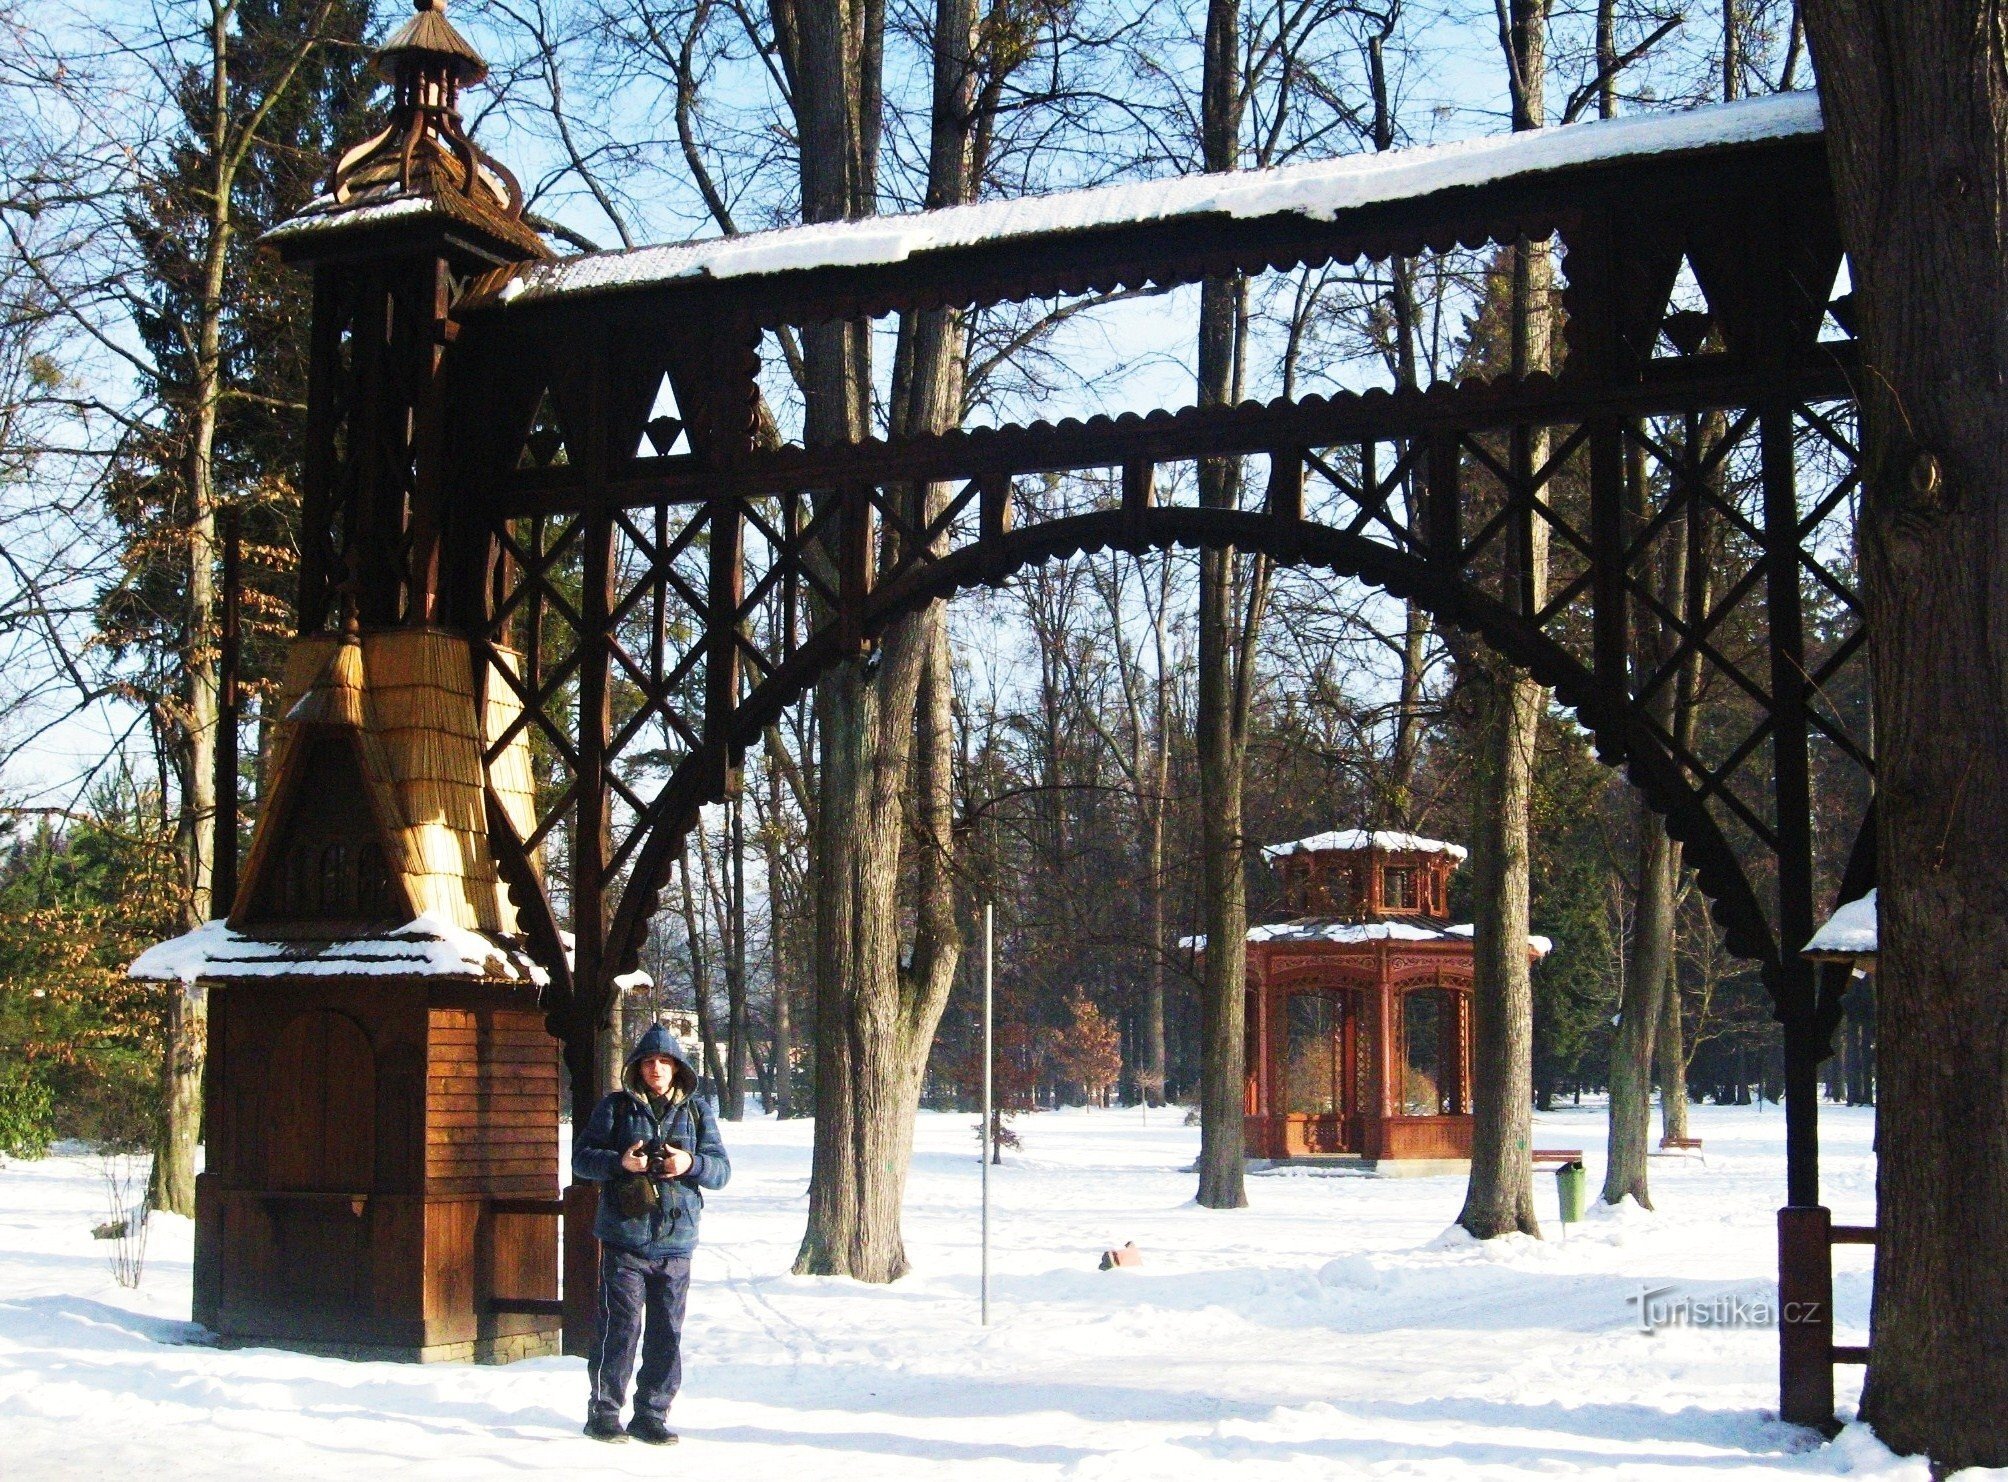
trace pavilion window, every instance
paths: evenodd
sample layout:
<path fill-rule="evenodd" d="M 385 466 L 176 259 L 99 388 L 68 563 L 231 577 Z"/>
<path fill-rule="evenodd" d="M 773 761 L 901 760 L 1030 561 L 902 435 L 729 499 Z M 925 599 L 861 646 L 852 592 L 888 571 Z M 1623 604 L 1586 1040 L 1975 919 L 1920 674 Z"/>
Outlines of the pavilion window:
<path fill-rule="evenodd" d="M 1383 909 L 1391 911 L 1414 911 L 1418 906 L 1415 872 L 1408 868 L 1391 868 L 1386 869 L 1383 874 Z"/>

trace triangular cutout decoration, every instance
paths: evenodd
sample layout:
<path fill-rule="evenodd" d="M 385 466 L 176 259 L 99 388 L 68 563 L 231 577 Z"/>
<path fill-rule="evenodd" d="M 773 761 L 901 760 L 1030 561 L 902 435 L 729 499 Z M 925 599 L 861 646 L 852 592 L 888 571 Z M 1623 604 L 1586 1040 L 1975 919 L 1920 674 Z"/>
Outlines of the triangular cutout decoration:
<path fill-rule="evenodd" d="M 1850 265 L 1844 254 L 1839 264 L 1824 313 L 1818 339 L 1820 343 L 1850 342 L 1856 338 L 1857 323 Z"/>
<path fill-rule="evenodd" d="M 541 394 L 536 411 L 515 465 L 518 470 L 541 470 L 568 466 L 570 460 L 554 399 L 548 389 Z"/>
<path fill-rule="evenodd" d="M 662 378 L 635 452 L 636 458 L 665 457 L 692 453 L 692 449 L 683 417 L 669 378 L 666 373 Z"/>
<path fill-rule="evenodd" d="M 1687 257 L 1682 255 L 1654 349 L 1655 358 L 1689 357 L 1720 346 L 1708 343 L 1716 330 L 1715 315 Z"/>

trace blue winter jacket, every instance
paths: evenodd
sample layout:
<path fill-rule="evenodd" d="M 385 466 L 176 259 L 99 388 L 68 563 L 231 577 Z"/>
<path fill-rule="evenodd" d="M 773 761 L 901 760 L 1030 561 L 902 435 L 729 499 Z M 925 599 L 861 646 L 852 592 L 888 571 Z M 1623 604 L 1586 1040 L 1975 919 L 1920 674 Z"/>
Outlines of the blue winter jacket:
<path fill-rule="evenodd" d="M 730 1177 L 730 1162 L 719 1135 L 715 1110 L 695 1094 L 698 1076 L 674 1034 L 658 1023 L 645 1032 L 625 1061 L 622 1090 L 603 1096 L 573 1146 L 573 1176 L 602 1184 L 594 1233 L 601 1241 L 649 1258 L 690 1253 L 697 1242 L 704 1189 L 721 1189 Z M 620 1167 L 621 1154 L 638 1142 L 646 1144 L 661 1140 L 693 1154 L 692 1167 L 679 1178 L 654 1180 L 659 1197 L 654 1208 L 635 1218 L 623 1217 L 615 1197 L 614 1181 L 632 1177 Z M 652 1055 L 669 1055 L 679 1068 L 661 1120 L 652 1113 L 636 1067 Z"/>

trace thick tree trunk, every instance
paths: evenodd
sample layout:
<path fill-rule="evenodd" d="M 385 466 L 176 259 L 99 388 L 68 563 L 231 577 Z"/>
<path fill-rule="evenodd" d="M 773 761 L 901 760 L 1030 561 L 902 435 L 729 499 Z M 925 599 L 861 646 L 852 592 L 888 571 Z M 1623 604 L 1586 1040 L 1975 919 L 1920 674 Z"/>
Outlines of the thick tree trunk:
<path fill-rule="evenodd" d="M 1206 1208 L 1235 1208 L 1245 1206 L 1244 1155 L 1246 881 L 1244 868 L 1243 791 L 1249 674 L 1237 666 L 1248 661 L 1260 606 L 1239 613 L 1239 560 L 1232 549 L 1203 551 L 1200 557 L 1196 742 L 1202 822 L 1202 916 L 1208 945 L 1201 989 L 1201 1145 L 1197 1201 Z M 1203 166 L 1209 171 L 1232 171 L 1239 163 L 1242 108 L 1238 0 L 1208 0 L 1201 101 Z M 1234 280 L 1208 280 L 1201 285 L 1197 395 L 1202 406 L 1233 400 L 1241 288 Z M 1228 460 L 1208 460 L 1199 467 L 1199 500 L 1203 507 L 1233 507 L 1240 501 L 1240 466 Z"/>
<path fill-rule="evenodd" d="M 818 726 L 822 749 L 817 816 L 817 1118 L 807 1227 L 794 1270 L 885 1283 L 907 1271 L 899 1220 L 923 1073 L 960 953 L 952 879 L 952 690 L 944 603 L 937 602 L 893 624 L 882 638 L 877 668 L 848 664 L 817 688 Z M 812 220 L 870 213 L 877 130 L 878 44 L 872 32 L 884 13 L 865 9 L 842 44 L 821 47 L 815 67 L 805 67 L 799 96 L 823 98 L 802 119 L 805 216 Z M 972 0 L 941 0 L 936 15 L 929 207 L 968 200 L 980 167 L 971 152 L 977 18 Z M 938 308 L 909 316 L 900 325 L 905 372 L 890 417 L 897 434 L 947 430 L 962 416 L 964 333 L 960 312 Z M 825 335 L 804 341 L 809 361 L 808 433 L 815 442 L 861 437 L 869 382 L 868 342 L 854 329 L 846 341 Z M 916 922 L 909 964 L 901 964 L 898 898 L 907 788 L 911 787 Z M 902 490 L 915 528 L 926 528 L 943 495 L 940 488 Z M 809 126 L 826 112 L 845 122 L 834 136 Z M 810 31 L 827 23 L 804 12 L 804 60 L 811 58 Z M 845 183 L 839 198 L 823 188 L 832 173 Z"/>
<path fill-rule="evenodd" d="M 1615 1205 L 1628 1195 L 1645 1208 L 1652 1208 L 1647 1179 L 1655 1040 L 1671 969 L 1672 920 L 1675 903 L 1675 850 L 1658 815 L 1641 808 L 1639 866 L 1633 927 L 1617 1028 L 1610 1051 L 1610 1094 L 1608 1116 L 1608 1158 L 1602 1199 Z"/>
<path fill-rule="evenodd" d="M 1970 0 L 1807 0 L 1806 10 L 1862 333 L 1865 501 L 1858 534 L 1872 647 L 1878 771 L 1878 1220 L 1871 1359 L 1860 1413 L 1896 1451 L 1928 1453 L 1938 1468 L 2008 1465 L 2008 1265 L 1995 1255 L 2008 1220 L 2008 874 L 2008 573 L 2008 121 L 2008 41 L 1997 5 Z"/>
<path fill-rule="evenodd" d="M 1528 822 L 1535 744 L 1547 694 L 1541 686 L 1488 658 L 1483 678 L 1476 678 L 1480 729 L 1471 860 L 1475 889 L 1472 1016 L 1473 1152 L 1467 1195 L 1457 1222 L 1480 1240 L 1514 1232 L 1540 1234 L 1532 1196 L 1532 1046 L 1533 1000 L 1529 953 Z"/>
<path fill-rule="evenodd" d="M 1548 696 L 1539 684 L 1489 656 L 1475 666 L 1480 727 L 1472 862 L 1475 886 L 1473 993 L 1473 1158 L 1460 1225 L 1481 1240 L 1517 1230 L 1539 1235 L 1532 1197 L 1532 989 L 1529 951 L 1529 812 L 1535 750 Z M 1546 245 L 1521 239 L 1513 250 L 1510 365 L 1516 378 L 1548 369 L 1553 267 Z M 1543 125 L 1547 0 L 1510 0 L 1502 34 L 1516 132 Z M 1524 558 L 1517 541 L 1509 553 L 1504 581 L 1512 599 L 1538 605 L 1546 598 L 1547 524 L 1537 517 L 1528 520 Z M 1522 478 L 1546 463 L 1547 435 L 1535 428 L 1515 434 L 1514 461 Z"/>

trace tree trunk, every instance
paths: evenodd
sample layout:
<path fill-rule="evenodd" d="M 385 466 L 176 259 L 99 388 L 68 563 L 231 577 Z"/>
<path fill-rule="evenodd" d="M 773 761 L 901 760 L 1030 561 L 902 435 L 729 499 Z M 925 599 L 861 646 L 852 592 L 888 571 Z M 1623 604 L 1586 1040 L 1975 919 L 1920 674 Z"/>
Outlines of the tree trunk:
<path fill-rule="evenodd" d="M 1473 1157 L 1460 1225 L 1481 1240 L 1514 1231 L 1540 1234 L 1533 1206 L 1531 1150 L 1533 1001 L 1529 952 L 1529 810 L 1535 750 L 1548 697 L 1542 687 L 1489 654 L 1473 665 L 1479 723 L 1472 864 L 1475 888 L 1472 1015 Z M 1545 245 L 1522 238 L 1512 250 L 1511 363 L 1515 378 L 1548 368 L 1553 266 Z M 1543 124 L 1547 0 L 1511 0 L 1502 37 L 1516 132 Z M 1536 609 L 1545 598 L 1547 524 L 1536 516 L 1528 521 L 1523 559 L 1520 541 L 1510 542 L 1505 577 L 1510 599 Z M 1522 478 L 1546 462 L 1547 438 L 1540 429 L 1517 429 L 1511 456 Z"/>
<path fill-rule="evenodd" d="M 1675 902 L 1675 851 L 1658 816 L 1641 807 L 1639 865 L 1634 921 L 1617 1028 L 1610 1051 L 1607 1170 L 1601 1198 L 1612 1205 L 1629 1195 L 1642 1207 L 1651 1208 L 1648 1180 L 1652 1077 L 1656 1034 L 1671 968 L 1672 920 Z"/>
<path fill-rule="evenodd" d="M 170 986 L 165 1055 L 162 1072 L 162 1111 L 149 1181 L 148 1204 L 151 1209 L 192 1217 L 195 1209 L 195 1161 L 201 1121 L 201 1089 L 206 1050 L 206 992 L 202 988 L 176 984 Z"/>
<path fill-rule="evenodd" d="M 1165 1105 L 1167 1080 L 1166 975 L 1168 883 L 1165 874 L 1165 821 L 1170 781 L 1170 704 L 1166 629 L 1169 594 L 1169 564 L 1161 560 L 1158 602 L 1154 620 L 1154 738 L 1146 812 L 1146 864 L 1150 944 L 1144 1036 L 1144 1097 L 1149 1106 Z"/>
<path fill-rule="evenodd" d="M 780 835 L 782 803 L 779 767 L 770 753 L 764 768 L 768 785 L 767 819 L 762 838 L 768 894 L 770 943 L 769 948 L 772 989 L 770 1069 L 772 1084 L 772 1111 L 778 1120 L 795 1116 L 792 1078 L 794 1031 L 790 990 L 791 968 L 788 952 L 782 884 L 782 848 Z"/>
<path fill-rule="evenodd" d="M 1202 822 L 1202 917 L 1208 942 L 1201 989 L 1201 1144 L 1197 1203 L 1212 1208 L 1245 1207 L 1244 1164 L 1246 887 L 1242 820 L 1247 696 L 1251 676 L 1236 669 L 1251 647 L 1256 607 L 1239 623 L 1240 562 L 1232 548 L 1203 551 L 1200 557 L 1196 742 Z M 1203 166 L 1208 171 L 1232 171 L 1239 163 L 1242 110 L 1238 0 L 1208 0 L 1201 105 Z M 1236 280 L 1207 279 L 1201 286 L 1197 395 L 1201 405 L 1221 405 L 1234 399 L 1241 286 Z M 1242 477 L 1238 461 L 1207 459 L 1199 468 L 1199 501 L 1205 507 L 1236 507 Z"/>
<path fill-rule="evenodd" d="M 894 623 L 882 638 L 877 669 L 848 663 L 819 685 L 816 700 L 823 761 L 819 776 L 817 925 L 818 1035 L 816 1125 L 808 1223 L 794 1270 L 885 1283 L 908 1269 L 899 1221 L 922 1076 L 960 953 L 952 878 L 952 689 L 944 603 L 936 602 Z M 839 20 L 803 8 L 803 73 L 798 92 L 806 219 L 868 214 L 873 209 L 881 10 L 834 7 L 850 30 L 834 41 L 814 35 Z M 928 207 L 954 205 L 970 198 L 981 166 L 972 153 L 978 17 L 972 0 L 941 0 L 935 17 L 933 109 Z M 900 329 L 905 370 L 890 418 L 895 435 L 947 430 L 961 421 L 964 330 L 959 310 L 934 309 L 903 317 Z M 870 381 L 867 338 L 854 327 L 847 342 L 825 333 L 806 338 L 808 435 L 815 442 L 852 440 L 864 434 Z M 909 966 L 901 963 L 898 902 L 905 793 L 912 787 L 916 922 Z M 937 485 L 902 490 L 915 528 L 926 528 L 945 494 Z"/>
<path fill-rule="evenodd" d="M 2008 1223 L 2008 1000 L 2001 969 L 2008 956 L 2008 686 L 2008 379 L 2008 44 L 1997 6 L 1970 0 L 1808 0 L 1806 11 L 1863 340 L 1864 500 L 1859 532 L 1872 659 L 1878 771 L 1878 1218 L 1871 1359 L 1860 1413 L 1897 1452 L 1926 1452 L 1941 1470 L 2008 1463 L 2008 1263 L 1992 1256 Z"/>
<path fill-rule="evenodd" d="M 1532 1197 L 1532 1044 L 1533 1000 L 1529 954 L 1528 817 L 1535 741 L 1547 694 L 1539 685 L 1487 658 L 1485 677 L 1473 681 L 1479 688 L 1480 743 L 1474 803 L 1476 818 L 1471 854 L 1475 894 L 1472 1004 L 1473 1154 L 1467 1195 L 1457 1223 L 1481 1240 L 1516 1231 L 1540 1235 Z"/>
<path fill-rule="evenodd" d="M 749 1048 L 748 1039 L 744 893 L 744 845 L 742 799 L 735 795 L 728 803 L 728 836 L 732 853 L 722 870 L 727 898 L 724 924 L 727 944 L 724 967 L 727 991 L 725 1082 L 722 1089 L 721 1116 L 728 1121 L 741 1121 L 745 1115 L 746 1070 Z"/>
<path fill-rule="evenodd" d="M 1683 1001 L 1677 962 L 1670 951 L 1655 1048 L 1659 1066 L 1662 1136 L 1664 1140 L 1687 1139 L 1690 1135 L 1688 1117 L 1687 1049 L 1683 1016 Z"/>
<path fill-rule="evenodd" d="M 711 1008 L 709 963 L 698 904 L 700 896 L 692 881 L 687 849 L 680 854 L 680 901 L 690 962 L 694 1007 L 701 1044 L 698 1063 L 711 1081 L 715 1092 L 723 1083 L 723 1070 L 719 1061 Z M 707 859 L 700 825 L 697 841 L 701 860 Z M 706 862 L 704 872 L 708 880 L 709 866 Z"/>

